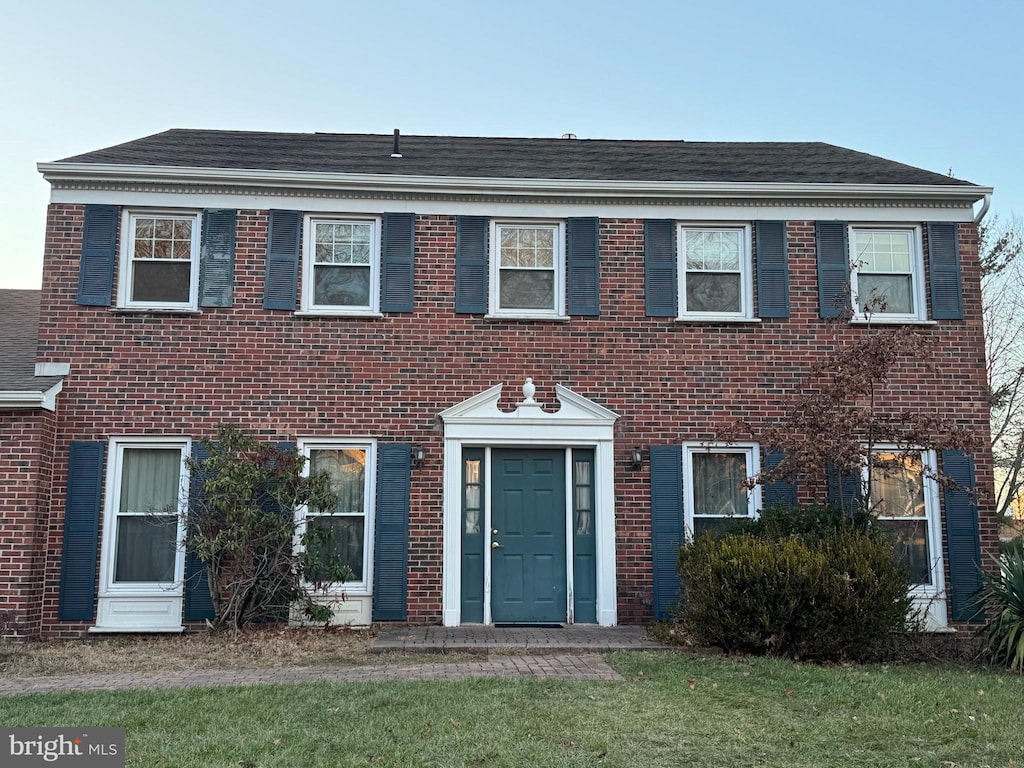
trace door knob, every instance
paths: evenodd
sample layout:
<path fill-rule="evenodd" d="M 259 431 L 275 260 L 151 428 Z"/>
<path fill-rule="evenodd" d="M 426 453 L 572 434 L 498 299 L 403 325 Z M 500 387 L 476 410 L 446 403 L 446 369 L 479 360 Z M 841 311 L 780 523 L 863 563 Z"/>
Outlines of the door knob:
<path fill-rule="evenodd" d="M 497 535 L 499 533 L 498 529 L 494 528 L 496 529 L 492 529 L 492 533 L 493 535 Z"/>
<path fill-rule="evenodd" d="M 501 547 L 502 545 L 496 541 L 491 543 L 491 545 L 492 549 L 496 549 Z"/>

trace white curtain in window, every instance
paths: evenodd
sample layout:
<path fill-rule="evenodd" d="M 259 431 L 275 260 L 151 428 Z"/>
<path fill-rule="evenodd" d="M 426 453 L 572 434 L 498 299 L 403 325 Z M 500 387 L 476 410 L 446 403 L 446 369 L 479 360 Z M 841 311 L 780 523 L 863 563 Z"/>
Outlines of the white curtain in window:
<path fill-rule="evenodd" d="M 118 505 L 114 582 L 173 582 L 177 542 L 178 504 L 180 488 L 181 452 L 177 449 L 128 448 L 123 451 Z"/>

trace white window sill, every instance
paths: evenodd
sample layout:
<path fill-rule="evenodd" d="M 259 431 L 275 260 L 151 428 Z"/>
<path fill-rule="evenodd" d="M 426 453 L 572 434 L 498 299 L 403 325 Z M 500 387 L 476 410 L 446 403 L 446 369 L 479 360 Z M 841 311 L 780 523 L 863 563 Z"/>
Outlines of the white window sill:
<path fill-rule="evenodd" d="M 862 317 L 855 316 L 850 319 L 850 324 L 855 325 L 910 325 L 927 326 L 938 325 L 938 321 L 915 318 L 894 318 L 882 316 L 874 316 L 870 319 Z"/>
<path fill-rule="evenodd" d="M 566 315 L 540 315 L 518 314 L 486 314 L 483 319 L 490 321 L 525 321 L 548 322 L 569 322 L 571 318 Z"/>
<path fill-rule="evenodd" d="M 384 313 L 374 312 L 347 312 L 316 309 L 318 310 L 300 310 L 293 312 L 296 317 L 338 317 L 358 319 L 358 318 L 371 319 L 379 319 L 384 317 Z"/>
<path fill-rule="evenodd" d="M 117 314 L 165 314 L 188 315 L 198 315 L 203 314 L 201 310 L 194 307 L 111 307 L 110 312 Z"/>
<path fill-rule="evenodd" d="M 716 323 L 755 324 L 763 322 L 761 318 L 739 317 L 738 316 L 726 315 L 700 314 L 702 315 L 684 315 L 676 318 L 676 322 L 681 323 Z"/>
<path fill-rule="evenodd" d="M 152 634 L 166 634 L 181 633 L 185 630 L 183 626 L 173 627 L 148 627 L 144 626 L 132 627 L 112 627 L 94 626 L 87 629 L 88 634 L 113 634 L 118 633 L 122 634 L 126 633 L 141 634 L 139 633 Z"/>

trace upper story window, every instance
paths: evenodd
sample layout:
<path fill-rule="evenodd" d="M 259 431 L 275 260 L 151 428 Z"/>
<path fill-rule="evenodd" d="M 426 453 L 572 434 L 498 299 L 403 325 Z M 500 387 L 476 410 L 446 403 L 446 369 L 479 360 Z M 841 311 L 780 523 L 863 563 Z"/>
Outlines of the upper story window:
<path fill-rule="evenodd" d="M 909 455 L 889 450 L 873 452 L 869 506 L 877 518 L 895 539 L 897 555 L 909 572 L 911 583 L 920 591 L 934 591 L 941 577 L 941 557 L 938 503 L 938 494 L 934 477 L 935 463 L 934 452 L 928 451 Z"/>
<path fill-rule="evenodd" d="M 334 218 L 306 216 L 304 237 L 305 247 L 301 304 L 302 310 L 335 314 L 375 314 L 379 312 L 380 226 L 379 218 Z"/>
<path fill-rule="evenodd" d="M 684 224 L 679 227 L 677 242 L 679 250 L 679 318 L 704 319 L 743 319 L 752 317 L 751 254 L 751 231 L 749 226 L 692 225 Z"/>
<path fill-rule="evenodd" d="M 689 535 L 723 531 L 730 519 L 755 517 L 760 506 L 760 487 L 744 488 L 744 482 L 759 471 L 759 453 L 757 445 L 706 446 L 702 444 L 683 445 L 685 529 Z"/>
<path fill-rule="evenodd" d="M 924 275 L 920 227 L 878 227 L 852 226 L 850 231 L 851 257 L 851 286 L 857 317 L 863 319 L 872 316 L 889 320 L 925 320 Z"/>
<path fill-rule="evenodd" d="M 141 308 L 193 309 L 197 306 L 200 230 L 200 213 L 190 213 L 127 210 L 123 213 L 122 233 L 122 275 L 119 285 L 118 305 L 122 307 Z"/>
<path fill-rule="evenodd" d="M 492 222 L 490 270 L 490 315 L 516 317 L 561 317 L 565 315 L 564 284 L 565 279 L 564 250 L 565 233 L 563 223 L 525 222 Z"/>

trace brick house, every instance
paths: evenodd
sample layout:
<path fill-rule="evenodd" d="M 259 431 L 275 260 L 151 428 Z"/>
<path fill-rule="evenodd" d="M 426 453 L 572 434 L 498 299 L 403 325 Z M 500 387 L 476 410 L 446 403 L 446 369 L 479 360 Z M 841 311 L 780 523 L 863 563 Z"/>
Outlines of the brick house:
<path fill-rule="evenodd" d="M 35 415 L 38 474 L 15 480 L 26 488 L 4 521 L 3 598 L 28 634 L 75 637 L 87 632 L 177 631 L 209 615 L 209 600 L 196 559 L 175 546 L 175 515 L 189 488 L 184 459 L 222 422 L 238 423 L 267 439 L 293 444 L 334 480 L 341 497 L 337 510 L 299 511 L 306 523 L 334 530 L 356 572 L 336 613 L 342 623 L 638 623 L 663 614 L 676 597 L 675 553 L 685 533 L 715 528 L 726 516 L 752 516 L 773 498 L 825 499 L 832 489 L 825 476 L 743 492 L 738 481 L 776 459 L 755 443 L 714 443 L 716 434 L 736 418 L 774 420 L 814 360 L 834 347 L 836 314 L 868 292 L 886 295 L 885 323 L 912 323 L 935 338 L 944 360 L 942 377 L 906 369 L 889 385 L 894 409 L 909 404 L 954 418 L 988 443 L 988 410 L 974 205 L 989 198 L 987 188 L 827 144 L 557 140 L 174 130 L 39 166 L 51 187 L 36 363 L 46 372 L 64 372 L 56 410 Z M 990 452 L 926 452 L 897 470 L 900 489 L 881 502 L 915 577 L 915 592 L 935 628 L 955 627 L 972 617 L 967 598 L 977 585 L 977 563 L 996 546 Z M 940 490 L 924 469 L 948 473 L 980 493 Z M 4 429 L 19 437 L 21 412 L 3 411 Z M 33 565 L 17 566 L 17 547 L 28 547 Z M 843 333 L 867 333 L 855 314 Z M 29 537 L 11 531 L 28 520 Z"/>

